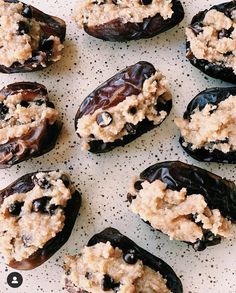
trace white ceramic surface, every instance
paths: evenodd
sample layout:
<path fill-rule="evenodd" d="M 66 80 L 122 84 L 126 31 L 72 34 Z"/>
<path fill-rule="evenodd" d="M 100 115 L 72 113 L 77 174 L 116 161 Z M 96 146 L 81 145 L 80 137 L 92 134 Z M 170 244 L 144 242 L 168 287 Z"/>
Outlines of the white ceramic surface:
<path fill-rule="evenodd" d="M 58 293 L 65 292 L 61 280 L 63 260 L 63 256 L 68 253 L 73 254 L 77 253 L 93 234 L 109 226 L 117 228 L 135 241 L 141 246 L 164 260 L 173 267 L 176 272 L 181 278 L 184 288 L 184 292 L 193 293 L 236 293 L 236 237 L 225 241 L 221 244 L 201 252 L 195 253 L 192 248 L 183 243 L 168 240 L 163 234 L 156 232 L 129 211 L 126 201 L 126 193 L 128 184 L 131 177 L 137 174 L 150 165 L 159 161 L 170 160 L 180 160 L 203 167 L 229 179 L 236 180 L 235 165 L 210 164 L 200 163 L 187 156 L 180 147 L 178 141 L 178 131 L 173 122 L 174 118 L 182 115 L 186 105 L 199 91 L 214 86 L 227 86 L 230 85 L 207 77 L 191 66 L 185 57 L 185 46 L 184 27 L 199 10 L 207 8 L 221 1 L 193 0 L 183 1 L 186 15 L 184 21 L 178 26 L 152 39 L 120 43 L 104 42 L 91 37 L 79 30 L 71 18 L 71 14 L 77 1 L 52 0 L 46 1 L 31 0 L 27 2 L 50 14 L 56 15 L 65 19 L 67 23 L 67 35 L 64 54 L 62 60 L 44 71 L 32 73 L 8 75 L 0 74 L 0 86 L 19 81 L 37 81 L 44 84 L 48 89 L 52 100 L 60 111 L 64 124 L 63 130 L 55 149 L 44 156 L 24 162 L 7 170 L 0 170 L 0 188 L 4 187 L 23 174 L 37 170 L 58 169 L 68 170 L 82 193 L 83 201 L 82 207 L 72 234 L 68 242 L 51 259 L 35 270 L 21 273 L 24 280 L 23 285 L 17 289 L 10 289 L 6 282 L 7 275 L 14 270 L 6 267 L 2 258 L 0 258 L 0 292 L 39 293 L 37 292 Z M 119 70 L 140 60 L 145 60 L 151 62 L 167 75 L 173 95 L 174 105 L 171 114 L 161 126 L 150 132 L 123 148 L 118 148 L 111 152 L 97 156 L 80 150 L 77 137 L 74 130 L 74 117 L 80 103 L 92 90 Z"/>

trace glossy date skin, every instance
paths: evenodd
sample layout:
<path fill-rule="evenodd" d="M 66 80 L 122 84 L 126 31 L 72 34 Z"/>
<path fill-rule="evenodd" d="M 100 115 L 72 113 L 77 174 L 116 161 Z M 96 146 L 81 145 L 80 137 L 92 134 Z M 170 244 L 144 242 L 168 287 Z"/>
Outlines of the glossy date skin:
<path fill-rule="evenodd" d="M 30 270 L 35 268 L 39 266 L 45 262 L 65 244 L 69 238 L 73 228 L 78 213 L 81 205 L 81 194 L 76 190 L 73 194 L 71 199 L 67 202 L 67 206 L 64 208 L 64 212 L 65 218 L 64 226 L 61 232 L 57 233 L 55 237 L 50 240 L 45 244 L 43 248 L 39 249 L 28 258 L 24 260 L 20 261 L 11 261 L 8 266 L 18 270 Z M 26 193 L 34 188 L 35 184 L 32 178 L 35 173 L 30 173 L 23 176 L 8 186 L 4 189 L 0 191 L 0 207 L 6 198 L 15 193 Z M 66 185 L 71 179 L 64 177 L 63 179 Z"/>
<path fill-rule="evenodd" d="M 183 20 L 184 16 L 184 10 L 182 5 L 179 0 L 173 0 L 172 2 L 173 4 L 172 9 L 174 12 L 171 18 L 164 20 L 160 14 L 145 19 L 140 23 L 133 23 L 129 22 L 124 24 L 121 19 L 115 19 L 107 23 L 95 26 L 89 26 L 85 25 L 84 30 L 90 35 L 94 37 L 108 41 L 123 41 L 136 40 L 144 38 L 150 38 L 155 36 L 172 28 L 178 24 Z"/>
<path fill-rule="evenodd" d="M 217 105 L 221 102 L 227 99 L 230 95 L 236 96 L 236 87 L 229 87 L 227 88 L 214 88 L 208 89 L 198 94 L 189 104 L 183 116 L 184 119 L 190 120 L 190 117 L 196 108 L 198 108 L 201 110 L 208 104 Z M 192 150 L 191 144 L 186 144 L 183 137 L 180 137 L 179 141 L 184 150 L 193 158 L 199 161 L 210 162 L 227 163 L 231 163 L 236 164 L 236 151 L 232 151 L 225 153 L 219 150 L 215 149 L 212 152 L 204 148 L 196 149 Z"/>
<path fill-rule="evenodd" d="M 115 75 L 101 85 L 88 96 L 87 96 L 78 109 L 75 119 L 75 128 L 77 128 L 78 120 L 85 115 L 90 115 L 99 109 L 106 111 L 124 101 L 128 96 L 141 94 L 144 81 L 152 76 L 156 71 L 153 65 L 145 61 L 141 61 L 128 67 Z M 155 127 L 152 121 L 145 119 L 135 126 L 134 132 L 125 136 L 121 139 L 111 142 L 106 143 L 101 140 L 91 140 L 89 143 L 90 147 L 89 151 L 93 153 L 100 153 L 107 152 L 119 146 L 123 146 L 134 140 L 138 137 Z M 158 111 L 165 111 L 169 114 L 172 107 L 172 99 L 167 100 L 159 98 L 156 107 L 158 116 Z"/>
<path fill-rule="evenodd" d="M 63 43 L 65 39 L 66 31 L 66 23 L 61 19 L 57 17 L 46 14 L 45 13 L 30 5 L 21 2 L 25 10 L 27 8 L 30 13 L 30 17 L 34 18 L 37 21 L 41 23 L 41 29 L 43 33 L 43 38 L 39 48 L 34 53 L 33 51 L 33 56 L 22 64 L 18 62 L 13 63 L 9 68 L 3 65 L 0 65 L 0 72 L 9 74 L 11 73 L 28 72 L 37 71 L 49 66 L 55 62 L 50 60 L 51 54 L 51 46 L 48 44 L 42 42 L 51 36 L 51 35 L 60 38 L 61 43 Z M 4 0 L 5 2 L 12 3 L 18 3 L 21 1 L 13 0 Z M 46 66 L 42 66 L 41 62 L 42 63 Z"/>
<path fill-rule="evenodd" d="M 108 228 L 93 236 L 88 242 L 88 246 L 92 246 L 97 244 L 101 242 L 105 243 L 109 241 L 113 247 L 117 247 L 122 250 L 124 254 L 128 251 L 133 250 L 137 259 L 140 259 L 145 265 L 158 272 L 167 280 L 167 287 L 174 293 L 183 293 L 183 288 L 180 280 L 175 273 L 171 267 L 162 260 L 148 252 L 140 247 L 130 239 L 122 234 L 117 230 L 113 228 Z M 73 284 L 66 278 L 66 288 L 69 293 L 89 293 L 83 290 L 79 290 L 73 286 Z"/>
<path fill-rule="evenodd" d="M 7 168 L 33 157 L 37 157 L 42 155 L 48 152 L 54 148 L 57 139 L 62 127 L 62 123 L 58 121 L 51 125 L 45 120 L 42 120 L 36 128 L 32 129 L 27 133 L 21 137 L 11 139 L 7 142 L 3 144 L 0 144 L 0 168 Z M 47 89 L 42 85 L 37 83 L 29 82 L 20 82 L 18 83 L 11 84 L 5 87 L 0 91 L 0 95 L 7 98 L 7 96 L 19 93 L 24 93 L 22 101 L 28 102 L 33 101 L 40 95 L 42 99 L 49 107 L 54 108 L 53 103 L 48 100 L 48 96 Z"/>
<path fill-rule="evenodd" d="M 191 51 L 189 42 L 187 42 L 186 47 L 187 53 L 187 57 L 192 65 L 194 66 L 209 76 L 218 79 L 235 84 L 236 84 L 236 76 L 232 68 L 224 66 L 224 64 L 220 64 L 212 63 L 204 59 L 197 59 Z M 222 12 L 228 17 L 230 17 L 232 12 L 236 10 L 236 5 L 235 1 L 230 1 L 232 2 L 227 2 L 222 4 L 216 5 L 210 8 L 210 10 L 213 9 L 218 10 L 216 11 Z M 199 33 L 200 31 L 203 20 L 204 19 L 206 14 L 209 10 L 203 10 L 205 11 L 201 11 L 196 15 L 194 16 L 189 27 L 192 28 L 195 33 Z"/>
<path fill-rule="evenodd" d="M 188 196 L 195 194 L 202 194 L 210 209 L 218 209 L 224 217 L 230 220 L 234 223 L 236 223 L 236 185 L 231 181 L 224 179 L 217 175 L 195 166 L 186 164 L 179 161 L 168 161 L 166 162 L 162 162 L 151 166 L 142 172 L 139 176 L 139 178 L 134 186 L 141 186 L 140 183 L 146 180 L 151 183 L 156 180 L 160 180 L 166 184 L 168 189 L 175 191 L 179 191 L 183 188 L 186 188 Z M 215 235 L 208 231 L 205 231 L 204 237 L 196 242 L 194 243 L 188 243 L 197 251 L 201 251 L 205 249 L 209 246 L 218 245 L 221 241 L 221 236 Z M 132 194 L 128 194 L 128 198 L 129 202 L 132 202 L 133 198 Z"/>

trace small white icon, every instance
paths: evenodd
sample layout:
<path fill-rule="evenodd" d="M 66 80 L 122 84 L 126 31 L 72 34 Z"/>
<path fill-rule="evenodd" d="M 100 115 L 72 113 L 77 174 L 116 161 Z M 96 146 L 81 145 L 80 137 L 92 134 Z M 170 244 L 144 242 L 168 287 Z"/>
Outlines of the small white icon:
<path fill-rule="evenodd" d="M 18 281 L 16 276 L 14 276 L 11 283 L 14 284 L 18 284 Z"/>

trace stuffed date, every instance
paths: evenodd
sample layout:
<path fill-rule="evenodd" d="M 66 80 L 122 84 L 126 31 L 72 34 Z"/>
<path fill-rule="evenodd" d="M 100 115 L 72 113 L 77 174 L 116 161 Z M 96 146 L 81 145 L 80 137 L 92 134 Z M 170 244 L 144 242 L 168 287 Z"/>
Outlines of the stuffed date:
<path fill-rule="evenodd" d="M 4 87 L 0 92 L 0 168 L 6 168 L 32 157 L 39 156 L 51 150 L 55 146 L 57 138 L 60 132 L 62 123 L 59 120 L 59 113 L 54 107 L 53 103 L 48 100 L 48 96 L 46 88 L 41 84 L 29 82 L 19 82 Z"/>
<path fill-rule="evenodd" d="M 6 264 L 13 268 L 20 270 L 26 270 L 33 269 L 42 264 L 54 254 L 59 248 L 65 244 L 69 237 L 73 228 L 81 203 L 81 197 L 78 191 L 75 190 L 68 175 L 61 171 L 50 171 L 46 172 L 38 172 L 24 175 L 20 178 L 4 189 L 0 191 L 0 217 L 1 221 L 0 232 L 0 251 L 4 257 Z"/>
<path fill-rule="evenodd" d="M 109 41 L 123 41 L 134 40 L 144 38 L 150 38 L 163 32 L 170 29 L 182 21 L 184 15 L 184 11 L 181 2 L 178 0 L 153 0 L 149 1 L 145 0 L 100 0 L 94 1 L 90 0 L 86 0 L 77 7 L 75 14 L 75 19 L 78 24 L 82 28 L 90 35 L 97 38 Z"/>
<path fill-rule="evenodd" d="M 161 123 L 166 118 L 170 111 L 172 106 L 171 94 L 167 88 L 167 82 L 164 76 L 158 71 L 149 62 L 139 62 L 134 65 L 128 67 L 115 75 L 92 92 L 82 103 L 75 117 L 75 125 L 76 131 L 81 140 L 82 149 L 86 149 L 94 153 L 99 153 L 109 151 L 117 146 L 123 146 Z"/>
<path fill-rule="evenodd" d="M 216 5 L 207 10 L 202 11 L 192 18 L 192 22 L 186 30 L 187 40 L 187 57 L 193 65 L 209 76 L 229 82 L 236 83 L 236 21 L 235 17 L 236 9 L 236 2 L 234 1 Z"/>
<path fill-rule="evenodd" d="M 177 240 L 186 242 L 192 245 L 195 251 L 203 251 L 206 247 L 219 244 L 223 238 L 227 238 L 231 236 L 232 230 L 232 222 L 236 223 L 236 187 L 234 183 L 218 176 L 203 169 L 177 161 L 171 161 L 154 164 L 142 172 L 139 177 L 134 178 L 129 189 L 128 198 L 131 210 L 154 228 L 168 235 L 171 240 Z"/>
<path fill-rule="evenodd" d="M 44 68 L 61 59 L 61 57 L 63 46 L 62 44 L 65 38 L 66 28 L 65 22 L 61 19 L 46 14 L 32 6 L 16 0 L 0 0 L 0 65 L 0 72 L 5 73 L 9 73 L 26 72 L 39 70 Z"/>
<path fill-rule="evenodd" d="M 179 118 L 175 119 L 175 123 L 179 128 L 181 133 L 180 140 L 180 144 L 187 153 L 194 158 L 200 161 L 227 163 L 236 163 L 236 134 L 235 130 L 236 116 L 236 87 L 230 88 L 212 88 L 199 93 L 189 104 L 184 114 L 183 118 Z"/>
<path fill-rule="evenodd" d="M 182 293 L 183 291 L 181 282 L 172 269 L 165 262 L 136 245 L 132 240 L 121 234 L 118 230 L 112 228 L 108 228 L 92 237 L 85 248 L 81 252 L 78 256 L 67 256 L 65 266 L 65 285 L 69 293 L 90 292 L 136 292 L 149 293 L 153 292 L 160 293 Z"/>

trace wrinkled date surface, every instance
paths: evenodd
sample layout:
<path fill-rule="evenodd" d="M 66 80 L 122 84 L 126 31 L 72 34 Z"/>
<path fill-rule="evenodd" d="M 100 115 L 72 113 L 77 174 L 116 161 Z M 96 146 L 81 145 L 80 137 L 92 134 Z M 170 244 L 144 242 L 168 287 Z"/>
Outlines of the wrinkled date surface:
<path fill-rule="evenodd" d="M 52 56 L 53 40 L 49 37 L 58 37 L 61 43 L 63 43 L 65 39 L 66 31 L 66 23 L 61 19 L 57 17 L 46 14 L 45 13 L 30 5 L 24 3 L 17 0 L 4 0 L 4 2 L 13 3 L 23 3 L 23 8 L 22 15 L 29 19 L 35 19 L 39 24 L 40 22 L 41 37 L 38 48 L 33 50 L 32 57 L 27 60 L 22 64 L 18 62 L 13 63 L 9 68 L 3 65 L 0 65 L 0 72 L 5 73 L 9 73 L 28 72 L 40 70 L 56 62 L 52 60 Z M 26 28 L 23 23 L 19 25 L 20 34 L 28 33 L 28 28 Z"/>
<path fill-rule="evenodd" d="M 67 202 L 66 206 L 63 210 L 65 217 L 64 226 L 61 232 L 57 233 L 55 237 L 49 240 L 43 247 L 39 249 L 26 259 L 21 261 L 12 260 L 9 264 L 10 267 L 20 270 L 28 270 L 33 269 L 40 265 L 46 261 L 58 250 L 66 243 L 69 238 L 73 228 L 78 213 L 81 205 L 81 196 L 78 191 L 74 191 L 71 198 Z M 24 194 L 32 190 L 35 186 L 35 180 L 34 175 L 37 173 L 31 173 L 23 176 L 4 189 L 0 191 L 0 207 L 4 202 L 4 200 L 14 194 Z M 53 214 L 53 209 L 51 212 L 50 210 L 44 211 L 42 210 L 43 202 L 42 200 L 33 201 L 33 208 L 32 212 L 39 213 L 48 213 Z M 13 217 L 18 216 L 20 212 L 21 206 L 15 205 L 19 202 L 16 202 L 10 211 L 9 207 L 9 211 Z M 61 179 L 66 187 L 68 187 L 70 183 L 70 179 L 64 174 Z M 45 189 L 50 187 L 41 182 L 41 187 Z M 62 208 L 60 207 L 53 207 L 56 208 Z M 42 172 L 46 174 L 48 172 Z"/>
<path fill-rule="evenodd" d="M 153 65 L 147 62 L 142 61 L 126 68 L 108 80 L 96 89 L 83 101 L 78 110 L 75 119 L 75 126 L 76 130 L 81 118 L 87 115 L 92 115 L 96 111 L 102 109 L 104 112 L 97 117 L 97 122 L 101 128 L 108 127 L 112 122 L 112 117 L 109 113 L 109 109 L 118 105 L 124 101 L 128 97 L 134 95 L 138 95 L 142 92 L 144 81 L 154 75 L 156 71 Z M 121 139 L 117 139 L 113 142 L 105 142 L 93 137 L 89 141 L 89 151 L 96 153 L 100 153 L 109 151 L 118 146 L 123 146 L 132 141 L 146 132 L 152 129 L 156 126 L 153 122 L 146 118 L 135 125 L 128 123 L 124 124 L 128 134 Z M 164 93 L 163 97 L 158 97 L 155 107 L 156 115 L 158 116 L 160 111 L 165 111 L 168 115 L 172 107 L 172 101 L 170 97 L 166 98 Z M 135 116 L 137 110 L 133 107 L 128 110 Z M 76 133 L 82 138 L 79 132 Z"/>
<path fill-rule="evenodd" d="M 142 260 L 143 264 L 160 273 L 167 281 L 167 287 L 174 293 L 179 293 L 183 292 L 183 290 L 181 282 L 171 267 L 159 258 L 146 251 L 137 245 L 131 240 L 122 234 L 117 230 L 113 228 L 108 228 L 103 231 L 99 233 L 94 235 L 88 242 L 88 246 L 92 246 L 97 244 L 101 242 L 105 243 L 109 241 L 113 247 L 117 247 L 122 250 L 124 254 L 129 251 L 132 251 L 136 258 Z M 78 291 L 68 279 L 66 279 L 66 287 L 69 293 L 87 293 L 83 290 Z"/>
<path fill-rule="evenodd" d="M 220 102 L 224 101 L 231 96 L 236 96 L 236 87 L 229 87 L 227 88 L 212 88 L 204 91 L 198 94 L 189 104 L 183 116 L 184 119 L 190 120 L 194 110 L 199 109 L 201 112 L 208 104 L 217 106 Z M 236 163 L 236 151 L 232 151 L 225 153 L 217 149 L 209 150 L 204 148 L 200 148 L 192 149 L 192 145 L 190 143 L 186 143 L 183 137 L 180 137 L 179 141 L 184 150 L 192 157 L 200 161 L 210 162 L 229 163 Z"/>
<path fill-rule="evenodd" d="M 103 24 L 93 26 L 89 26 L 84 23 L 84 30 L 90 35 L 97 38 L 109 41 L 122 41 L 135 40 L 143 38 L 150 38 L 159 34 L 172 28 L 182 21 L 184 17 L 184 11 L 181 2 L 177 0 L 173 0 L 172 3 L 173 3 L 172 7 L 173 13 L 171 18 L 164 19 L 159 13 L 152 17 L 147 17 L 141 22 L 132 22 L 124 23 L 122 19 L 118 18 Z M 142 4 L 145 6 L 151 3 L 149 1 L 148 4 Z"/>
<path fill-rule="evenodd" d="M 166 184 L 168 189 L 175 191 L 179 191 L 183 188 L 187 188 L 187 195 L 190 196 L 193 194 L 202 194 L 207 204 L 210 209 L 218 209 L 223 216 L 235 223 L 236 221 L 236 185 L 232 182 L 205 170 L 195 166 L 186 164 L 179 161 L 170 161 L 168 162 L 162 162 L 151 166 L 142 172 L 137 180 L 134 184 L 135 188 L 140 190 L 142 187 L 140 183 L 146 180 L 151 183 L 156 180 L 160 180 Z M 194 249 L 199 251 L 203 250 L 208 246 L 216 245 L 221 242 L 221 237 L 210 233 L 206 230 L 203 239 L 198 240 L 196 243 L 190 243 Z M 128 199 L 131 203 L 133 199 L 132 194 L 128 194 Z"/>
<path fill-rule="evenodd" d="M 0 144 L 0 168 L 6 168 L 32 157 L 36 157 L 48 152 L 54 148 L 58 136 L 62 127 L 62 123 L 55 118 L 53 123 L 44 118 L 45 119 L 40 119 L 35 127 L 29 127 L 28 131 L 23 133 L 20 137 L 16 135 L 10 138 L 5 142 Z M 11 127 L 18 127 L 18 122 L 11 117 L 6 117 L 10 112 L 9 108 L 4 103 L 10 96 L 14 97 L 16 95 L 21 94 L 21 100 L 19 104 L 22 108 L 29 109 L 30 104 L 40 106 L 45 105 L 46 109 L 50 108 L 54 109 L 54 104 L 48 100 L 47 90 L 42 84 L 27 82 L 21 82 L 8 85 L 9 86 L 3 88 L 0 92 L 1 99 L 0 108 L 0 131 L 4 132 Z M 13 120 L 12 124 L 7 124 L 11 118 Z M 5 122 L 8 126 L 4 126 Z"/>
<path fill-rule="evenodd" d="M 236 76 L 232 67 L 226 66 L 223 61 L 218 63 L 212 63 L 205 59 L 198 59 L 193 53 L 190 47 L 190 43 L 187 41 L 187 57 L 191 63 L 193 65 L 199 69 L 206 74 L 214 78 L 220 79 L 227 82 L 236 83 Z M 230 1 L 232 2 L 227 2 L 222 4 L 216 5 L 212 7 L 208 10 L 201 11 L 196 15 L 193 18 L 189 27 L 197 35 L 203 31 L 203 21 L 208 11 L 213 10 L 213 9 L 218 11 L 224 13 L 224 15 L 233 20 L 234 20 L 234 14 L 236 10 L 236 5 L 235 1 Z M 233 29 L 230 28 L 228 31 L 224 29 L 218 33 L 218 38 L 221 39 L 225 37 L 229 38 L 231 33 Z M 233 52 L 229 52 L 225 53 L 226 58 Z"/>

